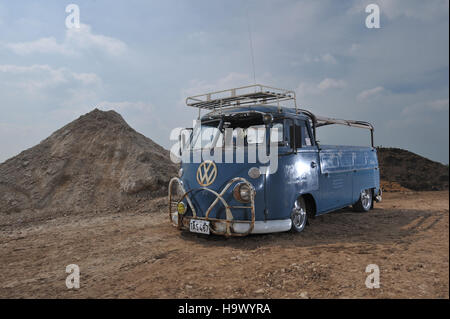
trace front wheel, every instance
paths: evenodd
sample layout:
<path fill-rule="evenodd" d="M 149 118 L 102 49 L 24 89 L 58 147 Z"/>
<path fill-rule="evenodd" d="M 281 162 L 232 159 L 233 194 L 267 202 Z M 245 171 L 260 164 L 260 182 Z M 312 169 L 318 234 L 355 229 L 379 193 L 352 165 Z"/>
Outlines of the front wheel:
<path fill-rule="evenodd" d="M 291 215 L 292 226 L 291 230 L 295 232 L 302 232 L 304 229 L 307 223 L 307 212 L 306 205 L 304 199 L 301 197 L 295 201 L 294 206 L 292 210 Z"/>
<path fill-rule="evenodd" d="M 360 212 L 368 212 L 371 208 L 373 204 L 373 197 L 372 190 L 370 189 L 366 189 L 361 192 L 358 200 L 353 206 L 354 210 Z"/>

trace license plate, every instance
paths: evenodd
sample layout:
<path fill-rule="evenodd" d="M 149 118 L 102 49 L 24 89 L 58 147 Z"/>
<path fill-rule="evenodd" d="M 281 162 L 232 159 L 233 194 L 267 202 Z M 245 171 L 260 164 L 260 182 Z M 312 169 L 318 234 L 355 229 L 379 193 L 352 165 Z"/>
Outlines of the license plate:
<path fill-rule="evenodd" d="M 210 230 L 209 226 L 210 222 L 208 221 L 191 219 L 190 222 L 190 231 L 192 232 L 204 234 L 210 234 Z"/>

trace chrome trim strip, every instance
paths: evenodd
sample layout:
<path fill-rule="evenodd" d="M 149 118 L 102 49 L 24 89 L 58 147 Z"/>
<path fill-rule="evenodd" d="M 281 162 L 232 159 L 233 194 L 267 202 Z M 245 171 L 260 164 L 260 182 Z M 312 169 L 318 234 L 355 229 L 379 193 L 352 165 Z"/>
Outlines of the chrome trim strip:
<path fill-rule="evenodd" d="M 251 234 L 261 234 L 270 233 L 281 232 L 290 231 L 292 223 L 291 219 L 285 219 L 283 220 L 277 220 L 259 221 L 255 221 L 255 224 Z M 246 224 L 234 224 L 233 227 L 234 231 L 238 233 L 245 231 Z"/>
<path fill-rule="evenodd" d="M 357 172 L 367 170 L 376 170 L 379 168 L 377 167 L 371 167 L 367 168 L 354 169 L 342 170 L 332 171 L 324 170 L 323 169 L 322 174 L 335 174 L 342 173 Z"/>

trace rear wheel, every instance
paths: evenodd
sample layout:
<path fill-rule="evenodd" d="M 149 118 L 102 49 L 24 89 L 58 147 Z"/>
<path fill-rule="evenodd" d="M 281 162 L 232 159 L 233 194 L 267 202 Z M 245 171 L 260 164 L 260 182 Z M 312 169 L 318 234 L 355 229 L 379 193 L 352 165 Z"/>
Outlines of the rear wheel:
<path fill-rule="evenodd" d="M 303 198 L 299 197 L 295 202 L 291 214 L 292 227 L 291 230 L 295 232 L 302 232 L 306 226 L 307 222 L 307 211 L 306 204 Z"/>
<path fill-rule="evenodd" d="M 373 204 L 373 197 L 372 190 L 370 189 L 364 189 L 360 194 L 360 196 L 358 200 L 353 206 L 354 210 L 360 212 L 368 212 L 371 208 Z"/>

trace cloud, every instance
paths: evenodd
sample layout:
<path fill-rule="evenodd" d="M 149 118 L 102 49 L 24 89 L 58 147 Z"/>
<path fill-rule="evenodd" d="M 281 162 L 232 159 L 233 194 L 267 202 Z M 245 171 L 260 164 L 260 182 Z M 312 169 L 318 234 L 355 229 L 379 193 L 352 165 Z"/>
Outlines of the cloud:
<path fill-rule="evenodd" d="M 430 114 L 430 112 L 438 113 L 447 111 L 448 113 L 449 107 L 449 98 L 445 99 L 439 99 L 425 102 L 421 103 L 415 103 L 403 108 L 401 112 L 402 115 L 407 117 L 418 121 L 424 118 L 424 114 Z"/>
<path fill-rule="evenodd" d="M 331 89 L 342 89 L 347 87 L 347 83 L 344 79 L 325 78 L 325 79 L 316 84 L 314 84 L 303 82 L 300 83 L 296 90 L 298 96 L 303 97 L 309 95 L 315 95 Z"/>
<path fill-rule="evenodd" d="M 231 72 L 225 76 L 217 79 L 213 81 L 208 81 L 195 79 L 191 80 L 186 88 L 183 88 L 181 94 L 183 97 L 201 94 L 216 91 L 243 86 L 247 85 L 252 84 L 253 80 L 249 74 Z"/>
<path fill-rule="evenodd" d="M 29 42 L 25 42 L 7 43 L 6 47 L 10 49 L 17 54 L 22 55 L 26 55 L 36 53 L 49 53 L 66 54 L 70 54 L 73 52 L 67 49 L 66 46 L 57 43 L 56 39 L 52 37 L 46 38 L 41 38 L 37 40 Z"/>
<path fill-rule="evenodd" d="M 346 87 L 347 83 L 343 80 L 339 79 L 326 78 L 318 84 L 318 87 L 320 91 L 322 91 L 334 88 L 342 88 Z"/>
<path fill-rule="evenodd" d="M 0 94 L 2 101 L 0 108 L 2 116 L 0 120 L 0 143 L 1 147 L 0 162 L 10 156 L 17 153 L 21 150 L 37 143 L 59 127 L 90 110 L 103 91 L 103 83 L 100 77 L 94 73 L 75 72 L 65 67 L 54 67 L 44 64 L 37 64 L 26 66 L 7 64 L 0 64 Z"/>
<path fill-rule="evenodd" d="M 127 49 L 127 45 L 120 40 L 102 35 L 92 33 L 90 25 L 82 24 L 79 29 L 73 28 L 67 29 L 64 40 L 60 43 L 53 37 L 44 37 L 34 41 L 26 42 L 22 42 L 6 43 L 5 46 L 14 52 L 19 55 L 30 55 L 35 53 L 50 54 L 60 54 L 68 56 L 76 56 L 84 52 L 91 50 L 96 50 L 104 52 L 111 56 L 118 56 L 124 53 Z"/>
<path fill-rule="evenodd" d="M 108 5 L 109 15 L 102 15 L 106 0 L 98 0 L 99 5 L 91 7 L 87 18 L 97 17 L 91 28 L 85 25 L 79 30 L 64 30 L 64 13 L 58 5 L 50 4 L 43 8 L 29 11 L 26 4 L 6 4 L 7 10 L 0 13 L 3 22 L 1 48 L 4 56 L 0 64 L 50 65 L 54 72 L 36 69 L 30 76 L 0 72 L 1 121 L 21 123 L 29 118 L 45 117 L 51 127 L 84 112 L 83 107 L 95 107 L 99 101 L 118 101 L 120 110 L 142 122 L 141 131 L 163 144 L 167 140 L 166 133 L 151 124 L 151 116 L 160 117 L 166 126 L 189 126 L 197 110 L 185 106 L 184 99 L 189 96 L 253 83 L 247 21 L 251 23 L 257 82 L 284 88 L 297 88 L 299 105 L 313 105 L 317 114 L 370 120 L 377 128 L 377 143 L 401 147 L 428 154 L 435 159 L 448 161 L 448 135 L 439 134 L 439 143 L 422 143 L 410 137 L 433 139 L 432 130 L 448 131 L 448 121 L 443 115 L 448 108 L 448 1 L 437 0 L 430 3 L 419 0 L 378 1 L 381 11 L 381 30 L 367 30 L 365 6 L 373 1 L 350 1 L 344 5 L 330 1 L 282 1 L 276 5 L 267 0 L 248 3 L 249 15 L 247 19 L 241 3 L 231 2 L 226 10 L 219 3 L 207 2 L 194 6 L 169 4 L 162 7 L 151 2 L 144 2 L 134 9 L 124 4 Z M 420 113 L 434 123 L 417 131 L 417 126 L 387 127 L 386 113 L 397 125 L 404 117 L 402 109 L 414 104 L 428 112 Z M 74 112 L 57 121 L 50 117 L 49 108 Z M 113 17 L 124 17 L 126 27 L 113 26 Z M 122 63 L 111 63 L 110 55 L 120 57 Z M 148 120 L 139 119 L 139 108 L 144 108 L 143 113 Z M 355 12 L 349 13 L 347 8 L 362 4 Z M 66 56 L 70 58 L 70 64 L 60 65 Z M 29 89 L 19 88 L 20 82 L 28 83 Z M 158 106 L 151 113 L 144 111 L 152 105 Z M 71 69 L 58 72 L 59 65 Z M 272 76 L 261 77 L 269 72 Z"/>
<path fill-rule="evenodd" d="M 329 53 L 322 54 L 314 56 L 310 54 L 305 53 L 302 59 L 292 61 L 290 64 L 295 67 L 299 66 L 303 64 L 315 63 L 336 64 L 338 63 L 336 57 Z"/>
<path fill-rule="evenodd" d="M 73 72 L 68 69 L 63 67 L 59 68 L 54 68 L 48 65 L 33 65 L 29 66 L 7 65 L 0 65 L 0 88 L 3 86 L 24 89 L 28 92 L 48 88 L 54 88 L 61 85 L 68 84 L 75 84 L 85 86 L 100 85 L 102 81 L 95 73 L 79 73 Z M 1 73 L 6 75 L 5 81 L 2 80 Z"/>
<path fill-rule="evenodd" d="M 360 101 L 366 100 L 371 97 L 377 95 L 385 90 L 383 87 L 379 86 L 371 89 L 365 90 L 361 92 L 357 95 L 357 99 Z"/>
<path fill-rule="evenodd" d="M 439 16 L 447 14 L 448 17 L 449 4 L 448 0 L 440 0 L 426 1 L 416 0 L 412 1 L 410 0 L 406 1 L 390 0 L 379 0 L 379 4 L 381 9 L 386 14 L 388 18 L 395 19 L 403 16 L 408 18 L 412 18 L 422 20 L 430 20 L 434 19 Z"/>
<path fill-rule="evenodd" d="M 5 110 L 12 107 L 16 112 L 27 111 L 27 118 L 33 114 L 38 117 L 46 113 L 47 121 L 51 122 L 50 117 L 58 122 L 71 120 L 77 115 L 90 110 L 94 104 L 104 92 L 104 87 L 102 79 L 96 73 L 88 73 L 76 72 L 64 67 L 52 67 L 48 65 L 33 65 L 29 66 L 9 65 L 0 65 L 0 96 L 2 96 L 2 105 L 0 105 L 0 110 Z"/>
<path fill-rule="evenodd" d="M 446 99 L 440 99 L 430 102 L 428 105 L 432 110 L 437 111 L 448 111 L 449 107 L 449 100 L 448 98 Z"/>
<path fill-rule="evenodd" d="M 337 61 L 335 57 L 329 53 L 328 53 L 321 55 L 321 61 L 326 62 L 324 63 L 337 64 Z"/>

